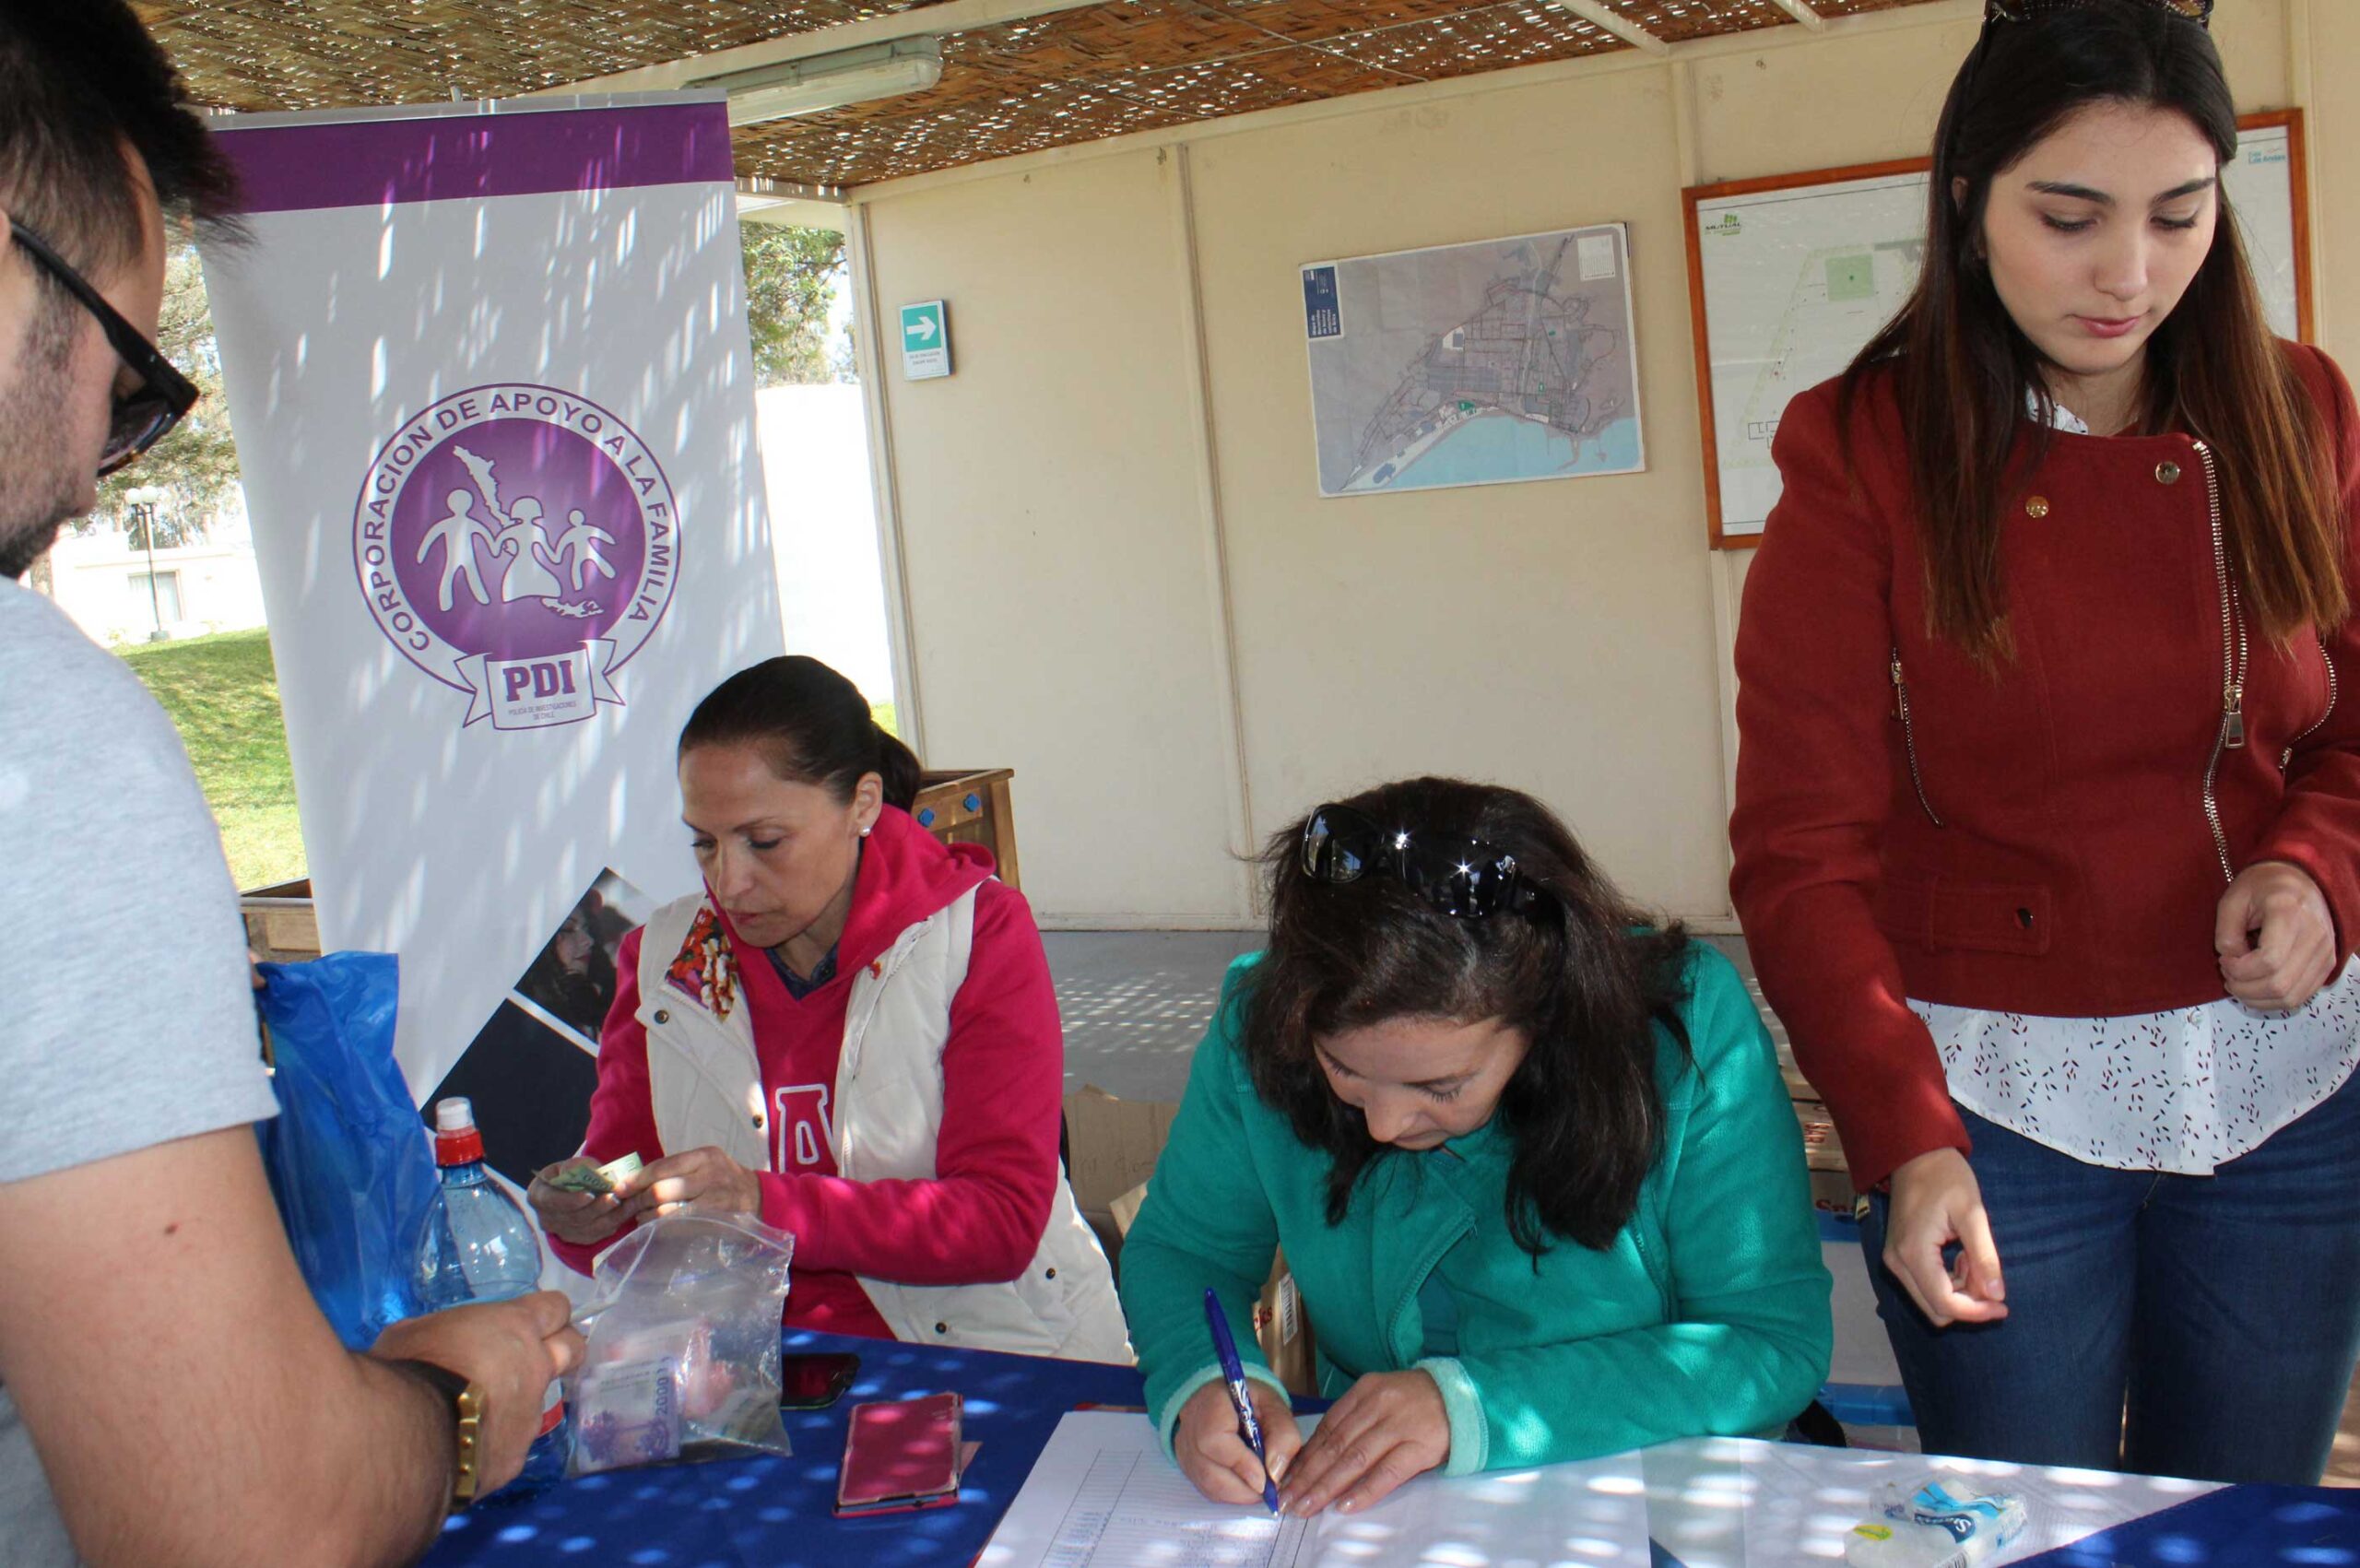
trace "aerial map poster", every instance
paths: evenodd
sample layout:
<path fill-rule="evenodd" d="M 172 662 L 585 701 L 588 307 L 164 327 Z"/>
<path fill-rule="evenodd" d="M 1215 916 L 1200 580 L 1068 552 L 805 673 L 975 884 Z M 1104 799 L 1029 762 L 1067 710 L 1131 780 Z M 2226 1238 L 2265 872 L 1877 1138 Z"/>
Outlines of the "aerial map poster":
<path fill-rule="evenodd" d="M 1781 490 L 1770 444 L 1790 397 L 1840 372 L 1908 298 L 1921 269 L 1928 178 L 1924 159 L 1696 187 L 1686 192 L 1693 318 L 1705 404 L 1704 437 L 1709 516 L 1715 546 L 1752 546 Z M 2307 337 L 2309 324 L 2303 127 L 2299 110 L 2243 116 L 2237 154 L 2221 174 L 2272 328 L 2283 337 Z"/>
<path fill-rule="evenodd" d="M 1305 265 L 1302 272 L 1320 492 L 1329 497 L 1640 471 L 1645 466 L 1625 226 L 1609 224 L 1542 234 Z"/>

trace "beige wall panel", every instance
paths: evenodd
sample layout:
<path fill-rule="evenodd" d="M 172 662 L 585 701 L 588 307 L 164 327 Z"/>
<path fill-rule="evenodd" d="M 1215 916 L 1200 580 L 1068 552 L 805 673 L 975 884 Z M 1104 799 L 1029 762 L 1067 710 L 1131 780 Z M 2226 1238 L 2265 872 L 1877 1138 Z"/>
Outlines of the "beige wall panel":
<path fill-rule="evenodd" d="M 2210 29 L 2224 64 L 2240 111 L 2288 107 L 2293 101 L 2287 39 L 2287 0 L 2218 0 Z"/>
<path fill-rule="evenodd" d="M 1217 673 L 1183 304 L 1185 279 L 1170 160 L 1149 149 L 873 202 L 870 218 L 879 308 L 891 335 L 899 304 L 939 297 L 947 300 L 955 374 L 914 384 L 903 380 L 896 344 L 887 337 L 884 374 L 929 766 L 1012 766 L 1024 890 L 1040 911 L 1057 915 L 1240 917 L 1245 883 L 1228 853 L 1227 779 L 1220 742 L 1227 713 Z"/>
<path fill-rule="evenodd" d="M 1722 911 L 1720 747 L 1715 713 L 1710 603 L 1700 507 L 1669 77 L 1652 69 L 1484 93 L 1208 142 L 1194 151 L 1213 406 L 1232 551 L 1247 760 L 1260 830 L 1333 794 L 1393 776 L 1436 771 L 1512 783 L 1548 798 L 1633 893 L 1681 913 Z M 1336 499 L 1317 495 L 1298 264 L 1616 220 L 1632 224 L 1641 397 L 1651 468 L 1645 474 Z"/>
<path fill-rule="evenodd" d="M 2315 290 L 2323 324 L 2322 346 L 2338 358 L 2348 374 L 2360 373 L 2360 0 L 2290 0 L 2307 14 L 2309 99 L 2307 114 L 2315 244 Z"/>
<path fill-rule="evenodd" d="M 1776 29 L 1776 46 L 1704 55 L 1681 66 L 1692 73 L 1698 183 L 1925 156 L 1952 77 L 1978 35 L 1975 11 L 1945 6 L 1941 22 L 1872 30 L 1841 29 L 1808 41 Z"/>

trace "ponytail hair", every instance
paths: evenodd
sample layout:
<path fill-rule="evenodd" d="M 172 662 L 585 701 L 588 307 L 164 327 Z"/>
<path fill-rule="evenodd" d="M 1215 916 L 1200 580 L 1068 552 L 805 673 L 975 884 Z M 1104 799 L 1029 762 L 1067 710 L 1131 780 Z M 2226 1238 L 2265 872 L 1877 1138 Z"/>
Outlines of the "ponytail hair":
<path fill-rule="evenodd" d="M 730 676 L 700 702 L 679 736 L 678 755 L 709 745 L 744 745 L 757 749 L 779 779 L 820 786 L 840 803 L 849 803 L 862 775 L 873 772 L 881 777 L 884 803 L 906 810 L 913 807 L 920 784 L 921 763 L 912 749 L 876 723 L 867 700 L 845 676 L 807 654 L 769 658 Z"/>

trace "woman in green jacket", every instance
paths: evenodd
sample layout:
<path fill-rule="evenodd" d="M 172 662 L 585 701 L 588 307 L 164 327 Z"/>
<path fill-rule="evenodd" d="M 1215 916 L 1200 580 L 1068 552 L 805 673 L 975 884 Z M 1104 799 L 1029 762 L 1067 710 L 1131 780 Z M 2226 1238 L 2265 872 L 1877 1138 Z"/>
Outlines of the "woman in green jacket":
<path fill-rule="evenodd" d="M 1678 928 L 1649 929 L 1589 863 L 1553 813 L 1517 791 L 1423 778 L 1385 786 L 1322 808 L 1273 839 L 1267 855 L 1273 914 L 1268 949 L 1233 965 L 1145 1202 L 1122 1252 L 1120 1290 L 1154 1417 L 1181 1468 L 1214 1501 L 1258 1502 L 1264 1480 L 1219 1377 L 1202 1302 L 1210 1287 L 1227 1307 L 1287 1513 L 1361 1509 L 1429 1468 L 1453 1475 L 1592 1456 L 1687 1435 L 1776 1432 L 1808 1403 L 1829 1365 L 1829 1296 L 1796 1125 L 1767 1036 L 1731 966 Z M 1306 1445 L 1276 1380 L 1253 1352 L 1250 1307 L 1280 1244 L 1318 1335 L 1322 1392 L 1339 1397 Z"/>

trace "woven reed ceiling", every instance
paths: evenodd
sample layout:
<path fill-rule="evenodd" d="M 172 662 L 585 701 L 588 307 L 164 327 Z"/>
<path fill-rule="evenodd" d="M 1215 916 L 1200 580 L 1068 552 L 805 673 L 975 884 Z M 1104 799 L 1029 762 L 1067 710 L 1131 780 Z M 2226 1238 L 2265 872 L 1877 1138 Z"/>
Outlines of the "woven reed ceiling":
<path fill-rule="evenodd" d="M 736 149 L 739 173 L 844 187 L 1142 130 L 1630 47 L 1611 33 L 1540 0 L 1114 0 L 1101 5 L 942 37 L 943 77 L 934 90 L 738 130 Z M 911 9 L 907 0 L 133 0 L 205 103 L 243 110 L 328 108 L 514 95 Z M 1770 0 L 1604 0 L 1616 15 L 1669 42 L 1797 23 Z M 1929 2 L 1926 0 L 1811 0 L 1812 10 L 1830 18 Z"/>

